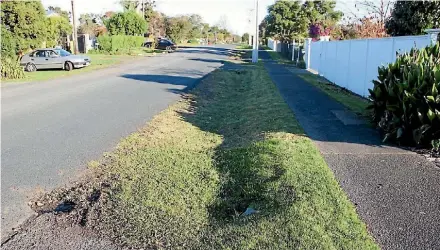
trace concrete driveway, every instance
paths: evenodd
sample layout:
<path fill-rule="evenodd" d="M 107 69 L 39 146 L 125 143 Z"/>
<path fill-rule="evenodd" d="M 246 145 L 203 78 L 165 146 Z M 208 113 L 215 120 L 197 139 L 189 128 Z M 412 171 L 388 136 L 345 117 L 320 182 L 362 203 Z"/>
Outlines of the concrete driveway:
<path fill-rule="evenodd" d="M 90 160 L 99 159 L 104 152 L 112 150 L 117 144 L 119 140 L 140 128 L 156 114 L 178 99 L 181 91 L 196 84 L 198 80 L 221 65 L 221 59 L 228 59 L 224 49 L 204 48 L 192 48 L 165 55 L 136 60 L 131 63 L 80 75 L 52 81 L 13 85 L 2 87 L 1 92 L 2 111 L 1 116 L 2 121 L 1 176 L 2 236 L 31 216 L 33 212 L 27 204 L 30 198 L 42 191 L 47 191 L 77 178 L 86 167 Z"/>

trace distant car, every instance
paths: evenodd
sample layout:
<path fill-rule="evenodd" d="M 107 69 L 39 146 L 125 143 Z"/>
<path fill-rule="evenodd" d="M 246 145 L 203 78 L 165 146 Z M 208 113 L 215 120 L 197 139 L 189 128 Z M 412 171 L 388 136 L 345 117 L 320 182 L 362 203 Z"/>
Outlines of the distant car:
<path fill-rule="evenodd" d="M 158 39 L 155 46 L 156 49 L 166 50 L 167 52 L 171 52 L 176 50 L 177 49 L 177 45 L 171 41 L 170 40 L 161 38 L 162 39 Z M 152 44 L 152 42 L 147 42 L 143 45 L 146 46 L 144 47 L 151 48 Z"/>
<path fill-rule="evenodd" d="M 38 49 L 25 55 L 21 58 L 20 65 L 24 67 L 26 71 L 31 72 L 41 69 L 63 69 L 67 71 L 88 66 L 92 63 L 88 56 L 80 55 L 71 55 L 68 51 L 61 49 L 47 48 L 49 49 Z"/>

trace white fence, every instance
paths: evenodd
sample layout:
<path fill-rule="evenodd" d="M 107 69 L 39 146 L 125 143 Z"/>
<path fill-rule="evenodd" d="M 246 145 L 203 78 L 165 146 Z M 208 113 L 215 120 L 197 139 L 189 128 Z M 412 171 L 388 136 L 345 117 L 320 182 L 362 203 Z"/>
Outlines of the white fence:
<path fill-rule="evenodd" d="M 269 38 L 268 41 L 268 47 L 274 51 L 281 52 L 281 42 L 276 40 L 274 40 L 271 38 Z"/>
<path fill-rule="evenodd" d="M 396 52 L 405 52 L 414 47 L 421 48 L 431 44 L 432 40 L 432 36 L 428 35 L 422 35 L 420 36 L 392 37 L 388 38 L 333 41 L 324 41 L 312 42 L 308 39 L 305 47 L 306 51 L 305 60 L 308 68 L 316 71 L 330 81 L 355 93 L 364 96 L 369 96 L 368 89 L 373 88 L 372 80 L 377 79 L 378 67 L 395 61 L 396 57 Z"/>

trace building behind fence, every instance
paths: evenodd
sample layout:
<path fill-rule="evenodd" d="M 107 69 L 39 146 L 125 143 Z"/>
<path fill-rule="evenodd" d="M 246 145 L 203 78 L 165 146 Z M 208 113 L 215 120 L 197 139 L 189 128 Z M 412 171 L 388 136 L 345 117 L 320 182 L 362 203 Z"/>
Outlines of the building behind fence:
<path fill-rule="evenodd" d="M 378 67 L 382 65 L 386 65 L 395 61 L 397 53 L 409 52 L 413 47 L 420 48 L 425 47 L 437 41 L 437 37 L 439 30 L 429 30 L 429 35 L 395 37 L 372 39 L 364 39 L 333 41 L 321 41 L 313 42 L 308 38 L 305 44 L 305 60 L 307 68 L 313 70 L 330 81 L 355 93 L 364 96 L 368 96 L 368 90 L 373 88 L 372 80 L 377 79 L 378 71 Z"/>

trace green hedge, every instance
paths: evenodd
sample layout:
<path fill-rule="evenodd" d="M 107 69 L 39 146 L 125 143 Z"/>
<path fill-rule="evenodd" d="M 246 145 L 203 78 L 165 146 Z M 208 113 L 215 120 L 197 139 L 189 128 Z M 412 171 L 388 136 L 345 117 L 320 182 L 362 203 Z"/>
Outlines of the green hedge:
<path fill-rule="evenodd" d="M 374 121 L 384 134 L 384 141 L 393 140 L 403 144 L 429 145 L 434 140 L 440 139 L 440 96 L 439 92 L 440 86 L 440 45 L 437 41 L 437 44 L 419 50 L 413 49 L 409 52 L 398 56 L 395 62 L 387 66 L 383 66 L 378 69 L 378 80 L 373 81 L 375 88 L 369 90 L 372 102 L 373 116 Z"/>
<path fill-rule="evenodd" d="M 118 35 L 112 36 L 105 35 L 97 37 L 97 40 L 99 44 L 99 49 L 106 52 L 129 51 L 133 48 L 141 47 L 143 44 L 145 40 L 145 38 L 141 36 L 132 36 Z"/>

